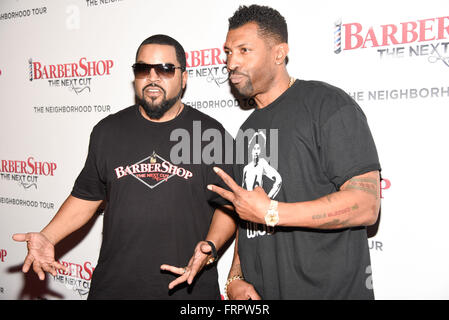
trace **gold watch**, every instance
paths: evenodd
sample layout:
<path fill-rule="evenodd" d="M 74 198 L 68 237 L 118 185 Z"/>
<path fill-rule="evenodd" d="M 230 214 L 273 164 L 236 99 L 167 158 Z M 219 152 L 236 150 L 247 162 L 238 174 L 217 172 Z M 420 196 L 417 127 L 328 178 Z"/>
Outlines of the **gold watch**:
<path fill-rule="evenodd" d="M 278 205 L 278 201 L 272 200 L 271 200 L 269 208 L 265 216 L 265 221 L 267 226 L 274 227 L 279 222 Z"/>

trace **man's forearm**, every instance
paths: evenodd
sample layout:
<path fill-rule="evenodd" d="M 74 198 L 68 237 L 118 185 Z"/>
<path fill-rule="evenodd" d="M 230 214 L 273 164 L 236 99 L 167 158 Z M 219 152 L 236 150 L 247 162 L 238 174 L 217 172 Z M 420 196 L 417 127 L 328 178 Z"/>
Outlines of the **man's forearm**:
<path fill-rule="evenodd" d="M 231 279 L 232 277 L 239 276 L 243 277 L 243 274 L 241 269 L 239 256 L 238 253 L 238 229 L 236 232 L 236 236 L 234 244 L 234 254 L 233 259 L 230 270 L 228 275 L 228 279 Z"/>
<path fill-rule="evenodd" d="M 215 245 L 217 250 L 219 250 L 234 234 L 236 230 L 236 223 L 233 217 L 229 214 L 224 211 L 230 208 L 225 209 L 221 209 L 217 208 L 214 213 L 210 227 L 206 239 L 212 241 Z"/>
<path fill-rule="evenodd" d="M 77 230 L 90 220 L 98 208 L 102 201 L 91 201 L 79 199 L 72 196 L 69 196 L 65 201 L 49 224 L 40 232 L 54 245 L 73 232 Z"/>
<path fill-rule="evenodd" d="M 378 172 L 371 172 L 367 174 L 355 177 L 349 180 L 342 186 L 340 191 L 331 194 L 313 201 L 293 203 L 279 203 L 278 207 L 279 217 L 279 226 L 295 226 L 320 229 L 335 229 L 359 226 L 366 226 L 374 224 L 377 220 L 380 204 L 380 185 Z"/>

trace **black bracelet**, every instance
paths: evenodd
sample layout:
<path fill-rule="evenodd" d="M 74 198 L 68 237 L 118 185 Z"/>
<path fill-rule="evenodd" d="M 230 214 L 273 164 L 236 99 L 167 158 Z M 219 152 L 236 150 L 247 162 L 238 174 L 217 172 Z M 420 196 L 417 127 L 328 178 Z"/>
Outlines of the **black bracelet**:
<path fill-rule="evenodd" d="M 206 240 L 207 243 L 211 246 L 212 250 L 212 256 L 214 260 L 215 261 L 216 261 L 218 257 L 216 248 L 213 242 L 211 241 Z"/>

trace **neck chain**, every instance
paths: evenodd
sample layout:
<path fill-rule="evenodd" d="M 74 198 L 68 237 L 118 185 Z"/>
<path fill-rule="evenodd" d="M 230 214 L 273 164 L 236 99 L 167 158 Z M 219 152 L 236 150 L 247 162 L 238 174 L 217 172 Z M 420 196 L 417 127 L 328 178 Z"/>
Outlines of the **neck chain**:
<path fill-rule="evenodd" d="M 289 88 L 292 86 L 295 81 L 295 78 L 294 77 L 290 77 L 290 79 L 288 87 Z"/>

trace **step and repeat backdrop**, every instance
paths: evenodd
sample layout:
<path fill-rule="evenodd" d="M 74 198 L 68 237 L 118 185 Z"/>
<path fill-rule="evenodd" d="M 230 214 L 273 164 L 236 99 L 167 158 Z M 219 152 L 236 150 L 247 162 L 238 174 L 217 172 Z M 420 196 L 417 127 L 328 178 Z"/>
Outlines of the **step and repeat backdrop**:
<path fill-rule="evenodd" d="M 376 143 L 382 167 L 382 207 L 379 222 L 368 230 L 372 266 L 366 270 L 366 286 L 373 286 L 377 299 L 449 299 L 449 243 L 448 239 L 449 211 L 447 203 L 449 116 L 449 1 L 411 1 L 274 1 L 84 0 L 1 0 L 0 5 L 0 299 L 87 299 L 92 273 L 96 266 L 102 238 L 103 215 L 99 213 L 85 226 L 61 242 L 56 248 L 58 261 L 71 267 L 69 272 L 47 277 L 40 282 L 33 272 L 22 274 L 21 269 L 26 253 L 26 244 L 12 241 L 12 233 L 42 230 L 69 194 L 86 158 L 90 132 L 95 124 L 104 117 L 134 104 L 133 77 L 131 66 L 134 62 L 137 46 L 148 36 L 159 33 L 167 34 L 178 40 L 186 49 L 189 79 L 183 101 L 220 121 L 233 136 L 253 109 L 241 108 L 245 101 L 237 101 L 230 91 L 223 49 L 229 18 L 241 4 L 273 5 L 288 22 L 290 51 L 288 68 L 290 75 L 300 79 L 324 81 L 344 89 L 359 103 L 366 115 Z M 218 262 L 220 287 L 222 292 L 232 259 L 233 243 Z"/>

